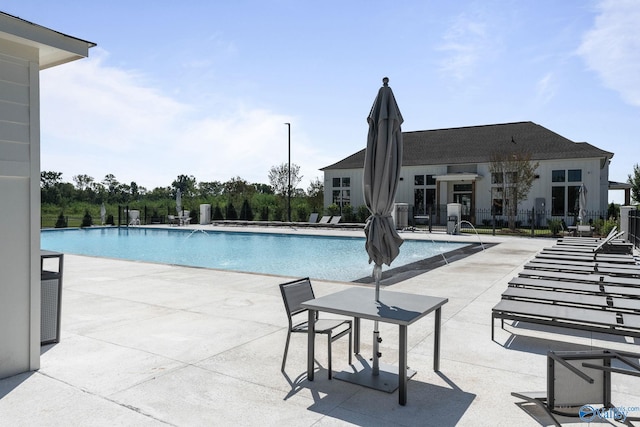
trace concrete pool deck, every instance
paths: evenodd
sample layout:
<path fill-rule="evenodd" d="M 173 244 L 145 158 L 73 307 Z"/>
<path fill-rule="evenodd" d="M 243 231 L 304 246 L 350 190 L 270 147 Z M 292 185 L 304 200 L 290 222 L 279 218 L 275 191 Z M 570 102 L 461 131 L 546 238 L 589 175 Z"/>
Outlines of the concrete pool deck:
<path fill-rule="evenodd" d="M 543 391 L 546 387 L 546 351 L 606 348 L 640 352 L 637 343 L 610 335 L 520 325 L 502 330 L 496 321 L 496 342 L 491 340 L 490 312 L 509 282 L 536 253 L 556 240 L 481 236 L 483 243 L 501 243 L 478 253 L 390 286 L 389 290 L 445 297 L 450 300 L 443 308 L 440 372 L 432 372 L 433 314 L 409 327 L 409 366 L 419 372 L 409 381 L 407 406 L 398 406 L 398 391 L 388 394 L 326 377 L 326 345 L 320 337 L 315 354 L 320 368 L 313 382 L 306 381 L 306 336 L 293 334 L 285 374 L 280 372 L 287 322 L 278 285 L 290 278 L 70 255 L 65 256 L 61 343 L 41 347 L 41 369 L 0 380 L 0 425 L 15 426 L 215 426 L 222 425 L 247 426 L 282 425 L 309 426 L 535 426 L 552 424 L 544 412 L 511 396 L 510 392 Z M 640 407 L 640 379 L 615 375 L 613 402 L 620 406 Z M 382 361 L 393 365 L 397 360 L 398 328 L 380 324 Z M 333 344 L 334 372 L 347 368 L 347 346 L 341 339 Z M 402 237 L 477 242 L 477 237 L 405 232 Z M 361 284 L 313 281 L 318 296 Z M 362 356 L 370 356 L 372 323 L 362 320 Z M 292 232 L 363 236 L 362 230 L 290 230 Z M 579 424 L 580 419 L 564 418 L 568 422 Z"/>

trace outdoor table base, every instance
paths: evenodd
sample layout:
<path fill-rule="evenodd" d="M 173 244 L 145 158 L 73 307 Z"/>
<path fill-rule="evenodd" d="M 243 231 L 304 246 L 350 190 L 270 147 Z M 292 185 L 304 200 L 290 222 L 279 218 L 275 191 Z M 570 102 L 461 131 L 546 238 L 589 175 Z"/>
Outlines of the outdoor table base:
<path fill-rule="evenodd" d="M 382 363 L 379 364 L 379 375 L 373 376 L 373 368 L 367 360 L 362 359 L 353 363 L 350 367 L 352 371 L 342 371 L 333 375 L 333 378 L 360 385 L 377 390 L 392 393 L 400 387 L 400 379 L 398 366 Z M 418 372 L 407 368 L 407 380 L 414 376 Z"/>
<path fill-rule="evenodd" d="M 407 399 L 407 381 L 415 372 L 408 372 L 407 365 L 408 337 L 408 326 L 435 310 L 434 343 L 434 371 L 439 371 L 441 308 L 449 299 L 443 298 L 381 290 L 379 300 L 375 301 L 375 289 L 362 287 L 353 287 L 346 290 L 304 302 L 300 305 L 309 310 L 307 378 L 310 382 L 314 380 L 315 335 L 314 320 L 318 311 L 354 317 L 354 352 L 358 354 L 360 346 L 360 319 L 366 319 L 399 325 L 399 368 L 381 368 L 379 377 L 374 376 L 371 367 L 362 365 L 362 370 L 355 366 L 353 373 L 340 373 L 335 377 L 342 379 L 346 378 L 350 381 L 367 386 L 376 385 L 383 386 L 384 391 L 392 392 L 399 387 L 399 404 L 405 406 Z M 370 378 L 364 379 L 367 373 Z M 397 381 L 397 386 L 393 387 Z"/>

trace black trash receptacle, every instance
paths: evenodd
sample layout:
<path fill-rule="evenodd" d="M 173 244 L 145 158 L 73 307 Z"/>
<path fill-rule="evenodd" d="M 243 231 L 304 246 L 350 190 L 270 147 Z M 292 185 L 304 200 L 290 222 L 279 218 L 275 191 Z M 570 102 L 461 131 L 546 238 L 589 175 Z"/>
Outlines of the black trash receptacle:
<path fill-rule="evenodd" d="M 63 254 L 49 251 L 41 251 L 41 345 L 60 342 L 61 298 L 62 300 L 62 278 Z M 44 261 L 49 258 L 57 258 L 57 271 L 44 270 Z"/>

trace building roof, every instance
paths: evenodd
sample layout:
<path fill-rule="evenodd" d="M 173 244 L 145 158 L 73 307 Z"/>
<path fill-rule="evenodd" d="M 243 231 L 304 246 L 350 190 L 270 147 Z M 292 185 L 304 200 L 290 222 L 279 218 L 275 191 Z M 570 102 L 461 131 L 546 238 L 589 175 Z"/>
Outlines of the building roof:
<path fill-rule="evenodd" d="M 4 12 L 0 12 L 0 38 L 8 40 L 22 45 L 26 45 L 37 49 L 40 69 L 45 69 L 81 58 L 88 57 L 88 49 L 97 45 L 95 43 L 87 41 L 61 33 Z"/>
<path fill-rule="evenodd" d="M 403 166 L 468 164 L 473 163 L 489 163 L 493 153 L 512 154 L 531 154 L 531 160 L 573 159 L 594 158 L 613 158 L 613 153 L 605 151 L 585 142 L 577 143 L 530 121 L 523 122 L 419 131 L 403 132 Z M 322 170 L 362 168 L 364 164 L 365 148 L 337 162 L 321 169 Z"/>

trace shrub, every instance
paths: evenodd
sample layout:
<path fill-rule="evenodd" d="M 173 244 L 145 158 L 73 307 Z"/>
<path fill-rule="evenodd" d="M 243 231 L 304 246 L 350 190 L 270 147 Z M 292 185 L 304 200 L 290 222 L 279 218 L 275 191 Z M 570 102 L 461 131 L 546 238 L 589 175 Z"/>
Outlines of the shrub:
<path fill-rule="evenodd" d="M 55 225 L 55 228 L 65 228 L 69 225 L 67 225 L 67 221 L 63 214 L 63 212 L 62 211 L 59 215 Z"/>
<path fill-rule="evenodd" d="M 340 207 L 336 204 L 335 203 L 330 205 L 327 208 L 327 215 L 336 216 L 336 215 L 340 215 Z"/>
<path fill-rule="evenodd" d="M 112 227 L 115 223 L 114 222 L 114 218 L 112 214 L 110 214 L 107 216 L 106 223 L 108 225 L 112 225 Z"/>
<path fill-rule="evenodd" d="M 89 227 L 93 225 L 92 222 L 92 218 L 88 210 L 86 210 L 81 223 L 81 227 Z"/>
<path fill-rule="evenodd" d="M 561 220 L 553 219 L 549 219 L 551 220 L 547 220 L 547 224 L 553 236 L 557 236 L 562 228 L 562 222 Z"/>
<path fill-rule="evenodd" d="M 268 206 L 263 206 L 261 210 L 260 216 L 260 220 L 263 221 L 268 221 L 269 219 L 269 210 Z"/>
<path fill-rule="evenodd" d="M 351 223 L 355 222 L 355 216 L 352 206 L 348 204 L 343 206 L 341 222 L 344 222 Z"/>
<path fill-rule="evenodd" d="M 226 219 L 229 220 L 236 220 L 238 219 L 238 215 L 236 210 L 232 202 L 229 202 L 229 203 L 226 208 Z"/>
<path fill-rule="evenodd" d="M 240 215 L 240 219 L 243 220 L 252 221 L 254 217 L 254 215 L 250 205 L 247 199 L 246 198 L 243 202 L 241 209 Z"/>
<path fill-rule="evenodd" d="M 213 212 L 213 220 L 223 220 L 224 218 L 221 210 L 219 206 L 217 205 L 216 205 Z"/>
<path fill-rule="evenodd" d="M 364 224 L 370 215 L 370 213 L 366 205 L 361 205 L 357 208 L 356 221 Z"/>

